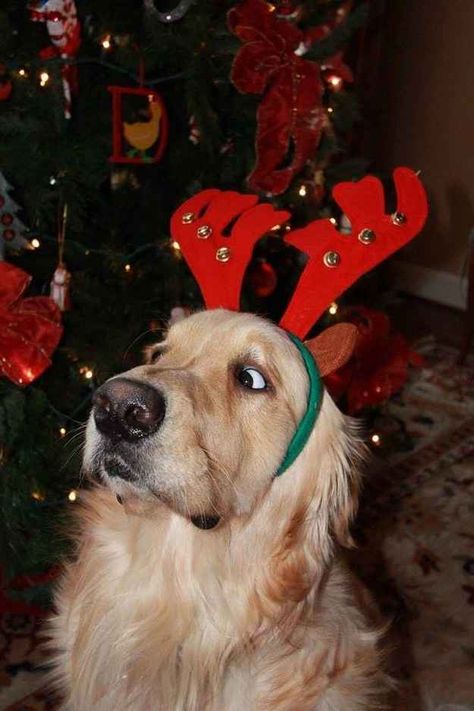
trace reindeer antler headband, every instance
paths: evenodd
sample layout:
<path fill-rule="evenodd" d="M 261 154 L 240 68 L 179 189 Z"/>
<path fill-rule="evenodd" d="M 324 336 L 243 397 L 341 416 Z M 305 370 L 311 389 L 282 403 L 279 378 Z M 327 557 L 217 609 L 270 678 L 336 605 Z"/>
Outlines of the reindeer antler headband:
<path fill-rule="evenodd" d="M 427 215 L 427 202 L 424 189 L 417 175 L 409 168 L 398 168 L 393 172 L 397 195 L 397 208 L 393 214 L 386 214 L 383 187 L 377 178 L 369 176 L 357 182 L 339 183 L 333 190 L 333 197 L 351 222 L 351 235 L 341 234 L 329 219 L 319 219 L 286 235 L 285 242 L 308 254 L 308 260 L 293 296 L 280 322 L 280 326 L 302 339 L 328 306 L 333 301 L 360 277 L 410 241 L 422 228 Z M 259 204 L 257 195 L 210 189 L 199 193 L 182 204 L 172 216 L 171 231 L 199 285 L 207 308 L 226 308 L 239 311 L 240 294 L 243 277 L 257 241 L 273 228 L 291 218 L 287 211 L 276 210 L 268 203 Z"/>
<path fill-rule="evenodd" d="M 351 235 L 341 234 L 329 219 L 319 219 L 286 235 L 284 240 L 309 256 L 292 298 L 279 324 L 284 329 L 298 338 L 292 338 L 303 357 L 310 381 L 310 391 L 318 390 L 319 377 L 305 354 L 305 346 L 297 339 L 304 338 L 317 320 L 332 302 L 361 276 L 413 239 L 424 225 L 428 209 L 426 195 L 420 180 L 411 169 L 400 167 L 393 172 L 397 196 L 397 207 L 394 213 L 386 215 L 383 186 L 377 178 L 369 176 L 357 182 L 339 183 L 333 190 L 333 197 L 351 222 Z M 178 208 L 171 219 L 171 231 L 199 285 L 207 308 L 225 308 L 238 311 L 242 281 L 256 242 L 272 229 L 288 220 L 291 213 L 274 209 L 269 203 L 259 203 L 256 195 L 210 189 L 196 194 Z M 296 458 L 304 446 L 317 416 L 321 397 L 307 411 L 296 432 L 278 474 L 283 472 Z"/>

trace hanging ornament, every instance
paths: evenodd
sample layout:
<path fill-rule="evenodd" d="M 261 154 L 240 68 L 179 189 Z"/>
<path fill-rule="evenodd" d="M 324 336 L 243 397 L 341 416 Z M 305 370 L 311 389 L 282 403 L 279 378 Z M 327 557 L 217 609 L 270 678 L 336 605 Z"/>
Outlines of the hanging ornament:
<path fill-rule="evenodd" d="M 18 250 L 24 248 L 31 248 L 30 242 L 23 236 L 26 231 L 26 227 L 19 219 L 16 214 L 20 208 L 8 194 L 13 189 L 0 171 L 0 260 L 3 259 L 5 245 L 12 250 Z"/>
<path fill-rule="evenodd" d="M 189 139 L 194 145 L 198 145 L 201 141 L 201 132 L 199 128 L 194 115 L 192 115 L 189 120 L 190 133 L 189 134 Z"/>
<path fill-rule="evenodd" d="M 265 298 L 271 296 L 275 290 L 277 285 L 277 275 L 273 266 L 263 259 L 259 259 L 251 269 L 249 279 L 250 284 L 256 296 L 260 298 Z"/>
<path fill-rule="evenodd" d="M 12 90 L 12 83 L 8 74 L 7 68 L 4 64 L 0 64 L 0 101 L 5 101 L 10 97 Z"/>
<path fill-rule="evenodd" d="M 63 210 L 62 216 L 59 221 L 58 230 L 58 264 L 54 273 L 50 286 L 50 297 L 55 302 L 59 309 L 63 312 L 70 309 L 71 305 L 70 298 L 70 288 L 71 276 L 63 260 L 64 250 L 65 233 L 67 221 L 67 204 L 65 204 Z"/>
<path fill-rule="evenodd" d="M 113 153 L 109 160 L 113 163 L 134 164 L 156 163 L 161 159 L 167 143 L 168 131 L 168 119 L 165 106 L 159 94 L 153 90 L 142 86 L 134 88 L 119 86 L 109 86 L 108 89 L 112 95 L 113 119 Z M 141 114 L 145 114 L 144 119 L 131 123 L 123 120 L 123 97 L 142 97 L 145 101 L 145 108 L 139 111 L 138 117 L 142 118 Z"/>
<path fill-rule="evenodd" d="M 303 55 L 310 46 L 328 35 L 339 20 L 314 28 L 304 32 L 291 22 L 278 16 L 274 11 L 276 7 L 263 0 L 244 0 L 228 12 L 228 27 L 244 44 L 235 57 L 231 73 L 231 81 L 241 93 L 264 94 L 257 112 L 256 165 L 247 180 L 251 189 L 273 195 L 281 194 L 314 154 L 319 144 L 327 119 L 326 111 L 322 103 L 323 93 L 320 66 L 317 62 L 305 59 Z M 326 65 L 331 66 L 331 59 L 325 59 Z"/>
<path fill-rule="evenodd" d="M 149 19 L 156 19 L 162 23 L 169 24 L 178 21 L 183 18 L 195 0 L 181 0 L 173 9 L 165 11 L 159 11 L 157 8 L 154 0 L 144 0 L 143 4 L 144 8 L 145 14 Z"/>
<path fill-rule="evenodd" d="M 50 357 L 56 348 L 62 335 L 62 328 L 60 324 L 60 313 L 55 303 L 48 297 L 21 298 L 31 279 L 27 273 L 10 264 L 3 262 L 0 266 L 0 373 L 16 384 L 22 386 L 29 384 L 43 373 L 51 363 Z"/>
<path fill-rule="evenodd" d="M 81 40 L 80 25 L 78 19 L 74 0 L 34 0 L 29 5 L 31 20 L 45 23 L 52 45 L 42 50 L 38 55 L 43 59 L 50 59 L 56 57 L 60 57 L 64 59 L 73 59 L 79 51 Z M 62 69 L 62 79 L 65 103 L 64 112 L 67 119 L 71 118 L 72 95 L 77 93 L 78 88 L 77 81 L 77 67 L 72 64 L 65 64 Z"/>

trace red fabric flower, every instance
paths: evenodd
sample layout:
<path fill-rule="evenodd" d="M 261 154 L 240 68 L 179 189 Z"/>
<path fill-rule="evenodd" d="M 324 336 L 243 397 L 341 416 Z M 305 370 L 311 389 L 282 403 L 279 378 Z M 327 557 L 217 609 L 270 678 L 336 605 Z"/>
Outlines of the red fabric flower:
<path fill-rule="evenodd" d="M 359 336 L 352 359 L 341 369 L 326 379 L 326 386 L 333 397 L 337 399 L 346 394 L 348 411 L 351 415 L 366 407 L 379 404 L 387 400 L 402 388 L 408 376 L 408 368 L 410 364 L 420 366 L 423 362 L 422 357 L 411 350 L 405 338 L 401 334 L 392 332 L 389 318 L 385 313 L 359 306 L 347 313 L 344 318 L 358 326 Z"/>
<path fill-rule="evenodd" d="M 50 297 L 34 297 L 21 299 L 22 294 L 29 284 L 31 277 L 13 265 L 3 262 L 0 266 L 0 373 L 7 377 L 17 385 L 27 385 L 41 375 L 51 362 L 50 357 L 56 348 L 62 335 L 59 309 Z"/>
<path fill-rule="evenodd" d="M 272 194 L 280 194 L 286 190 L 290 182 L 314 153 L 319 143 L 326 113 L 322 104 L 322 85 L 319 65 L 300 56 L 295 51 L 330 33 L 330 27 L 313 28 L 305 34 L 289 21 L 278 17 L 264 0 L 245 0 L 227 13 L 229 28 L 244 44 L 236 56 L 231 73 L 231 80 L 240 92 L 264 94 L 257 113 L 256 164 L 247 181 L 251 189 Z M 344 67 L 338 54 L 334 59 L 341 71 Z M 351 75 L 348 69 L 343 76 L 347 79 Z M 327 59 L 326 65 L 331 67 L 331 60 Z"/>

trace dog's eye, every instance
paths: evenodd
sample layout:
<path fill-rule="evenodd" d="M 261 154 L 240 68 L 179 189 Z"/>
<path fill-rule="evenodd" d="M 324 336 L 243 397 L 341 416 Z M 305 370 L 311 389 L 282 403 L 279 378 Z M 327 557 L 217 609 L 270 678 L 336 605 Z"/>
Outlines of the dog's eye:
<path fill-rule="evenodd" d="M 247 388 L 254 390 L 263 390 L 267 388 L 267 383 L 263 375 L 257 370 L 253 368 L 248 367 L 240 369 L 237 373 L 237 378 L 240 383 Z"/>

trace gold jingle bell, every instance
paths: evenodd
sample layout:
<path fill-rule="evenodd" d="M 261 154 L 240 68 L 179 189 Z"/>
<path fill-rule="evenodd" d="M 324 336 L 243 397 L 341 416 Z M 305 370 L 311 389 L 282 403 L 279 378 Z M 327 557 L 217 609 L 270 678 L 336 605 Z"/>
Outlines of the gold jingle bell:
<path fill-rule="evenodd" d="M 340 263 L 341 259 L 339 253 L 334 251 L 329 251 L 324 254 L 323 258 L 324 264 L 328 267 L 332 267 L 330 268 L 337 267 Z"/>
<path fill-rule="evenodd" d="M 217 249 L 216 254 L 216 260 L 224 263 L 229 261 L 231 255 L 231 251 L 230 248 L 226 247 L 221 247 Z"/>
<path fill-rule="evenodd" d="M 407 222 L 407 218 L 404 212 L 394 212 L 392 216 L 392 221 L 394 225 L 400 226 L 406 223 Z"/>
<path fill-rule="evenodd" d="M 202 225 L 202 226 L 198 228 L 197 233 L 198 238 L 201 239 L 207 239 L 212 233 L 212 228 L 208 225 Z"/>
<path fill-rule="evenodd" d="M 368 228 L 364 228 L 359 232 L 358 237 L 359 241 L 364 245 L 368 245 L 374 242 L 376 238 L 375 232 L 372 230 Z"/>

